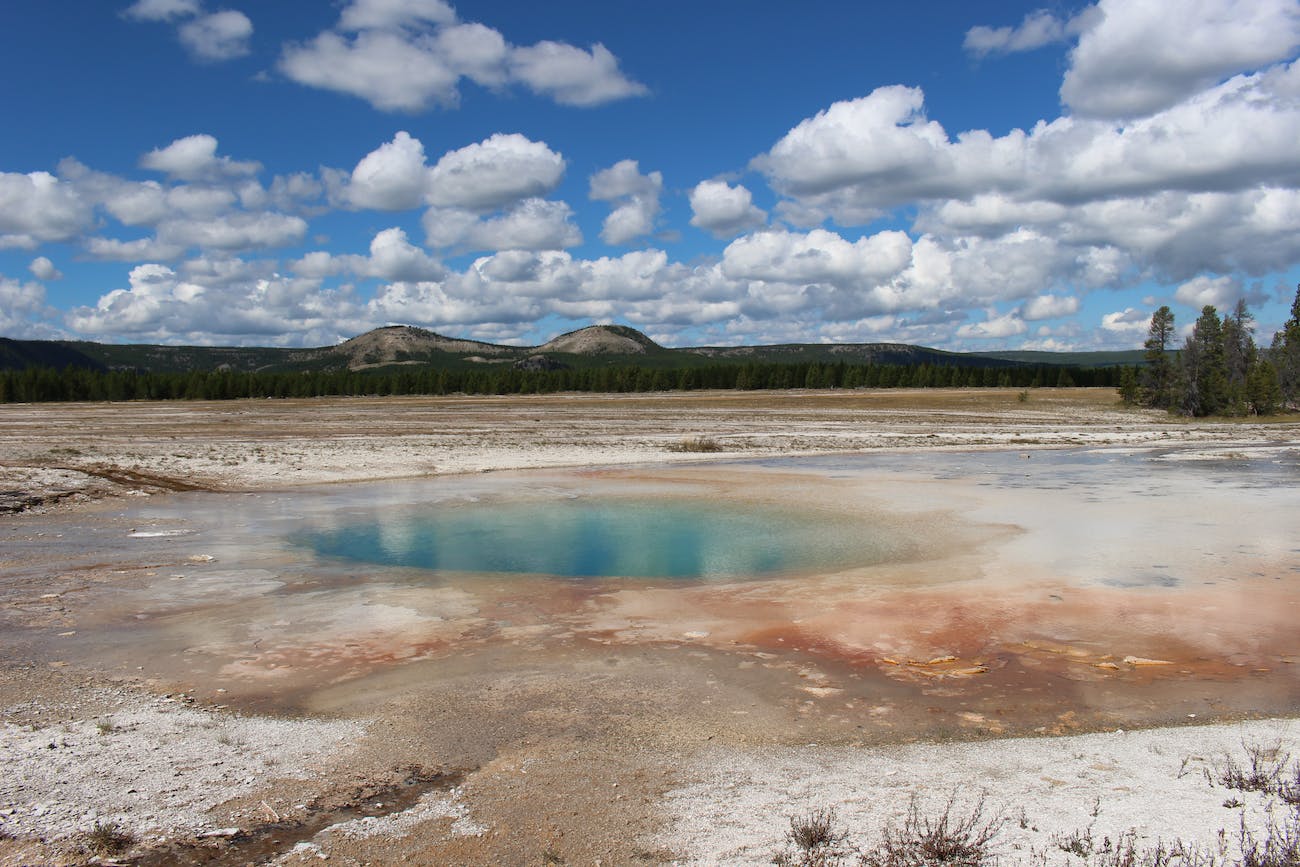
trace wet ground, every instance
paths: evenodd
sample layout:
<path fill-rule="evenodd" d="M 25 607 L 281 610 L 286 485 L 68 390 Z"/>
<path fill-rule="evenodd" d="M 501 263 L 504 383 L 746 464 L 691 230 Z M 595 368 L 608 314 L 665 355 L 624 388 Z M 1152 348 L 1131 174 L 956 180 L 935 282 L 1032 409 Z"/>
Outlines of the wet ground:
<path fill-rule="evenodd" d="M 1296 712 L 1300 699 L 1300 539 L 1293 528 L 1300 501 L 1300 450 L 1280 444 L 1225 451 L 1095 449 L 900 453 L 580 471 L 513 472 L 248 494 L 180 493 L 123 508 L 120 503 L 0 527 L 6 561 L 0 593 L 0 627 L 13 658 L 136 679 L 244 710 L 355 715 L 409 693 L 492 683 L 522 672 L 590 672 L 592 677 L 648 684 L 674 671 L 685 692 L 713 705 L 697 713 L 747 738 L 777 741 L 866 742 L 936 736 L 1051 731 Z M 519 508 L 612 501 L 707 503 L 787 515 L 791 525 L 834 524 L 836 546 L 860 527 L 864 556 L 819 560 L 752 577 L 729 574 L 696 580 L 628 575 L 572 577 L 401 566 L 317 544 L 359 526 L 392 529 L 388 549 L 410 548 L 412 529 L 394 518 L 416 509 Z"/>

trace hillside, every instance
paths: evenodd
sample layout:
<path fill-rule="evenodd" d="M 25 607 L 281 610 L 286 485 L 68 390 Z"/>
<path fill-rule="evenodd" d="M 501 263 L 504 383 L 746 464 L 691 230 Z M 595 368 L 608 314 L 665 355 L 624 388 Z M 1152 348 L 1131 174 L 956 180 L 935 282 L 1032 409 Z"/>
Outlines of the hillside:
<path fill-rule="evenodd" d="M 842 344 L 784 344 L 760 346 L 665 348 L 634 328 L 616 325 L 596 325 L 568 332 L 538 346 L 509 346 L 446 336 L 419 327 L 400 325 L 378 328 L 332 346 L 303 349 L 264 347 L 212 347 L 0 339 L 0 370 L 19 370 L 37 367 L 169 373 L 205 371 L 266 372 L 368 371 L 389 368 L 479 369 L 486 365 L 505 365 L 531 370 L 631 366 L 679 370 L 720 364 L 874 364 L 912 366 L 1003 368 L 1034 366 L 1104 367 L 1141 362 L 1141 353 L 1070 353 L 1022 352 L 958 353 L 898 343 Z"/>

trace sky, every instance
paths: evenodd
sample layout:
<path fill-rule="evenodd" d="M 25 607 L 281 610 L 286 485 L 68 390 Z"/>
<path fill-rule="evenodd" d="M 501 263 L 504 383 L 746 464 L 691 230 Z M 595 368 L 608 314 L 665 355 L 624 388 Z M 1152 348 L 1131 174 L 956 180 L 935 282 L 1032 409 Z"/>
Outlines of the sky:
<path fill-rule="evenodd" d="M 668 347 L 801 342 L 902 342 L 960 351 L 1140 348 L 1154 308 L 1168 304 L 1185 331 L 1207 303 L 1224 312 L 1245 298 L 1264 346 L 1288 316 L 1300 270 L 1300 0 L 1100 0 L 1096 3 L 924 0 L 910 3 L 748 0 L 639 3 L 405 0 L 269 3 L 246 0 L 46 0 L 5 6 L 0 33 L 0 337 L 114 342 L 287 346 L 326 346 L 378 326 L 409 323 L 450 336 L 532 345 L 587 324 L 630 324 Z"/>

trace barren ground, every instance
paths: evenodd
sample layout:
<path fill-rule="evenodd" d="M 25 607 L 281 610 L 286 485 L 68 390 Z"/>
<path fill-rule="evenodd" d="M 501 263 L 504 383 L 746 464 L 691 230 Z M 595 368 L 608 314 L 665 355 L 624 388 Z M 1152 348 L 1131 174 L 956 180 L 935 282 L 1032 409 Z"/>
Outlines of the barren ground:
<path fill-rule="evenodd" d="M 779 848 L 790 816 L 833 804 L 862 841 L 902 816 L 913 793 L 929 808 L 946 793 L 989 790 L 992 806 L 1018 816 L 1005 835 L 1003 863 L 1060 862 L 1064 835 L 1094 825 L 1112 837 L 1134 827 L 1146 842 L 1179 836 L 1213 845 L 1214 828 L 1267 821 L 1270 800 L 1255 793 L 1238 797 L 1214 782 L 1219 768 L 1245 741 L 1300 750 L 1294 724 L 1283 719 L 1243 723 L 1251 686 L 1219 713 L 1181 721 L 1195 726 L 1115 734 L 1134 725 L 1052 707 L 1050 725 L 1023 725 L 956 708 L 965 662 L 927 654 L 896 660 L 904 692 L 936 672 L 947 678 L 928 712 L 952 722 L 910 728 L 853 726 L 853 714 L 878 712 L 880 705 L 831 710 L 840 689 L 780 650 L 748 644 L 740 666 L 722 620 L 696 632 L 634 643 L 609 640 L 621 627 L 565 620 L 566 640 L 474 645 L 473 666 L 452 654 L 405 665 L 399 652 L 358 679 L 317 686 L 277 705 L 212 678 L 193 683 L 144 659 L 131 668 L 50 650 L 63 635 L 70 644 L 144 576 L 204 568 L 201 557 L 48 559 L 47 536 L 86 526 L 122 536 L 123 508 L 177 491 L 281 491 L 314 484 L 542 468 L 650 467 L 733 458 L 899 450 L 1116 446 L 1198 449 L 1224 455 L 1255 448 L 1300 448 L 1300 422 L 1191 422 L 1118 406 L 1113 390 L 1040 390 L 1020 401 L 1015 390 L 652 394 L 0 406 L 0 526 L 0 636 L 10 648 L 0 665 L 0 864 L 83 863 L 116 857 L 130 863 L 544 864 L 763 863 Z M 1296 590 L 1269 584 L 1268 643 L 1271 711 L 1286 718 L 1300 710 L 1294 679 Z M 682 605 L 708 605 L 626 594 L 600 615 L 647 619 L 637 629 L 676 625 Z M 1160 689 L 1140 656 L 1074 660 Z M 96 855 L 90 831 L 113 822 L 132 837 L 118 855 Z M 1021 661 L 1066 657 L 1072 649 L 1041 645 Z M 996 739 L 1037 730 L 1052 737 Z M 1295 557 L 1267 568 L 1294 572 Z"/>

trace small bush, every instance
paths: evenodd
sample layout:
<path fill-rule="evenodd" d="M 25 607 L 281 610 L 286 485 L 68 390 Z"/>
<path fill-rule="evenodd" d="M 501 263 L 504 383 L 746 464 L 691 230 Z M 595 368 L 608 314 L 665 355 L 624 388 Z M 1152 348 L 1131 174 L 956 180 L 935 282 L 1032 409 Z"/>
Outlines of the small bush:
<path fill-rule="evenodd" d="M 1277 794 L 1284 802 L 1293 807 L 1300 808 L 1300 760 L 1296 760 L 1287 778 L 1279 780 L 1277 787 Z"/>
<path fill-rule="evenodd" d="M 1290 755 L 1282 752 L 1280 743 L 1270 747 L 1255 743 L 1243 743 L 1247 758 L 1246 766 L 1239 765 L 1230 755 L 1225 757 L 1223 765 L 1218 771 L 1218 781 L 1227 788 L 1244 791 L 1255 791 L 1267 794 L 1277 793 L 1284 784 L 1282 778 L 1286 771 Z"/>
<path fill-rule="evenodd" d="M 135 841 L 134 835 L 123 829 L 117 822 L 101 821 L 96 822 L 91 831 L 87 833 L 86 844 L 95 855 L 108 856 L 119 854 L 131 846 Z"/>
<path fill-rule="evenodd" d="M 702 437 L 684 439 L 668 447 L 670 451 L 688 453 L 713 453 L 725 451 L 724 447 L 714 439 Z"/>
<path fill-rule="evenodd" d="M 1264 840 L 1259 840 L 1246 828 L 1244 818 L 1241 825 L 1241 848 L 1242 854 L 1241 867 L 1295 867 L 1300 864 L 1300 809 L 1279 824 L 1271 820 L 1264 832 Z"/>
<path fill-rule="evenodd" d="M 795 848 L 793 852 L 788 850 L 775 856 L 772 862 L 780 867 L 837 867 L 848 854 L 846 845 L 848 834 L 837 828 L 837 814 L 833 808 L 817 810 L 804 816 L 790 818 L 790 829 L 786 835 L 787 843 Z"/>
<path fill-rule="evenodd" d="M 914 798 L 911 803 L 902 829 L 887 827 L 884 838 L 878 846 L 860 856 L 861 867 L 979 867 L 992 862 L 991 845 L 1002 829 L 1005 819 L 998 814 L 987 820 L 984 815 L 984 798 L 980 799 L 968 815 L 954 815 L 955 797 L 950 798 L 942 814 L 936 819 L 922 817 Z"/>

